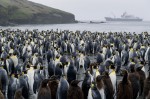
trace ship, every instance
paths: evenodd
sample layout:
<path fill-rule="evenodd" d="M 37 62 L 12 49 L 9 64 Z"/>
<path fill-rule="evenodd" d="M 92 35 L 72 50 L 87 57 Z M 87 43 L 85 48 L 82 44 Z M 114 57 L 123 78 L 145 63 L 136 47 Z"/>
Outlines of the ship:
<path fill-rule="evenodd" d="M 136 17 L 132 15 L 128 15 L 127 12 L 125 12 L 120 16 L 122 17 L 118 18 L 114 17 L 115 18 L 109 17 L 105 17 L 106 21 L 132 21 L 139 22 L 144 20 L 138 17 Z"/>

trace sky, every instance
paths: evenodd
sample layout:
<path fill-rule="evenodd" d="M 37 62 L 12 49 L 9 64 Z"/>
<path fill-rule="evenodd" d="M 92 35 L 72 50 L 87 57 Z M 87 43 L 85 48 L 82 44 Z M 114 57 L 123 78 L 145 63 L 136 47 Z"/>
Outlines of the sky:
<path fill-rule="evenodd" d="M 132 15 L 137 16 L 144 19 L 146 21 L 150 21 L 150 0 L 28 0 L 31 1 L 45 5 L 51 7 L 59 9 L 64 11 L 69 12 L 75 15 L 75 19 L 78 20 L 105 20 L 104 17 L 119 17 L 124 13 L 122 12 L 127 12 L 127 13 Z"/>

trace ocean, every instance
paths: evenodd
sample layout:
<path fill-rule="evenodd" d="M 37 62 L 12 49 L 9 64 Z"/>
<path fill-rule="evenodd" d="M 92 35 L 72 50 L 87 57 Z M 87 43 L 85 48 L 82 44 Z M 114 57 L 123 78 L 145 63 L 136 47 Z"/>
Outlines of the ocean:
<path fill-rule="evenodd" d="M 130 33 L 134 32 L 138 33 L 145 32 L 145 31 L 150 32 L 150 21 L 144 21 L 142 22 L 114 22 L 98 23 L 81 23 L 65 24 L 47 24 L 31 25 L 26 25 L 10 26 L 0 27 L 0 29 L 8 29 L 8 28 L 16 30 L 17 29 L 26 30 L 26 29 L 30 30 L 37 29 L 40 31 L 45 30 L 52 30 L 50 29 L 56 30 L 56 29 L 60 30 L 64 30 L 77 31 L 75 30 L 85 31 L 83 30 L 94 32 L 111 32 L 109 31 L 114 32 L 132 32 Z"/>

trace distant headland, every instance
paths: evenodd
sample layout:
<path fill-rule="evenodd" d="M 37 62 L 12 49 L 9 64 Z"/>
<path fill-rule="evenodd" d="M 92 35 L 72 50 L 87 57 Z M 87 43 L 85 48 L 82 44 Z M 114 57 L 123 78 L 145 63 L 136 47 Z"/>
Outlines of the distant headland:
<path fill-rule="evenodd" d="M 75 16 L 73 14 L 63 11 L 49 7 L 36 3 L 26 0 L 0 0 L 0 26 L 14 25 L 27 24 L 53 24 L 70 23 L 74 23 L 75 21 Z"/>

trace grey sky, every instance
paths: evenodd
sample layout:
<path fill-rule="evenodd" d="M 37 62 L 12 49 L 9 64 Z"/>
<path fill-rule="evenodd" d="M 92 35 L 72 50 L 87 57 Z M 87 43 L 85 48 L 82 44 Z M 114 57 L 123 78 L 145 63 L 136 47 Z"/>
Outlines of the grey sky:
<path fill-rule="evenodd" d="M 111 16 L 112 18 L 114 14 L 116 17 L 120 17 L 121 14 L 126 11 L 129 15 L 130 14 L 143 18 L 145 20 L 150 20 L 150 0 L 29 0 L 31 1 L 39 3 L 55 8 L 69 12 L 74 14 L 76 18 L 76 20 L 104 20 L 105 15 L 106 16 Z"/>

